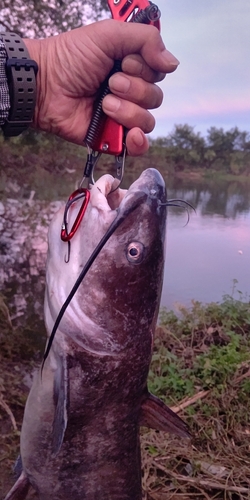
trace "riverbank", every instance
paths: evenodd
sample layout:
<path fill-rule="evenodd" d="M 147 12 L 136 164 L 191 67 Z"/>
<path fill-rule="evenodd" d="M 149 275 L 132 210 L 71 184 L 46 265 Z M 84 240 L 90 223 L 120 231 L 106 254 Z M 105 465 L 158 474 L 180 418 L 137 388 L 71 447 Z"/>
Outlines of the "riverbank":
<path fill-rule="evenodd" d="M 35 131 L 31 129 L 17 138 L 5 139 L 0 134 L 0 194 L 2 201 L 9 197 L 19 199 L 28 199 L 33 191 L 36 199 L 50 201 L 57 199 L 66 199 L 78 184 L 82 177 L 87 155 L 86 148 L 69 143 L 55 136 Z M 228 180 L 250 184 L 250 160 L 247 155 L 244 162 L 238 152 L 240 168 L 232 168 L 234 152 L 230 153 L 230 157 L 221 161 L 218 152 L 218 159 L 208 167 L 201 158 L 199 162 L 192 149 L 173 147 L 169 148 L 163 145 L 158 145 L 157 141 L 151 141 L 151 145 L 147 154 L 137 158 L 127 157 L 126 162 L 127 181 L 122 185 L 126 188 L 129 181 L 130 173 L 138 175 L 147 168 L 152 167 L 157 168 L 167 180 L 171 178 L 182 179 L 190 179 L 198 181 L 222 178 Z M 107 155 L 102 155 L 97 165 L 97 177 L 105 173 L 111 173 L 115 176 L 115 166 L 114 157 Z M 188 156 L 184 162 L 179 159 L 188 152 Z M 194 156 L 197 162 L 191 161 Z"/>
<path fill-rule="evenodd" d="M 195 301 L 191 309 L 182 308 L 180 317 L 171 311 L 163 311 L 160 317 L 160 325 L 157 330 L 154 352 L 149 378 L 149 389 L 165 401 L 189 424 L 192 437 L 191 441 L 182 440 L 154 431 L 142 430 L 143 482 L 147 500 L 158 500 L 195 498 L 202 500 L 208 498 L 249 500 L 250 482 L 249 464 L 250 460 L 250 304 L 227 296 L 219 304 L 209 304 L 204 306 Z M 25 401 L 31 384 L 32 372 L 41 360 L 41 353 L 36 340 L 32 335 L 32 327 L 24 332 L 11 321 L 8 308 L 2 296 L 0 304 L 0 415 L 1 422 L 0 441 L 0 453 L 1 471 L 0 486 L 1 498 L 13 482 L 12 467 L 18 452 L 21 425 Z M 44 331 L 40 339 L 40 345 L 46 341 Z"/>
<path fill-rule="evenodd" d="M 166 442 L 161 435 L 151 431 L 145 434 L 142 439 L 144 448 L 144 483 L 151 492 L 150 497 L 155 500 L 196 498 L 201 499 L 249 499 L 250 485 L 250 421 L 249 417 L 250 405 L 250 304 L 225 295 L 220 304 L 211 303 L 205 306 L 195 301 L 191 309 L 180 308 L 181 318 L 170 312 L 163 312 L 161 316 L 161 325 L 158 329 L 149 379 L 149 386 L 152 392 L 161 398 L 189 424 L 192 436 L 191 442 L 165 436 Z"/>

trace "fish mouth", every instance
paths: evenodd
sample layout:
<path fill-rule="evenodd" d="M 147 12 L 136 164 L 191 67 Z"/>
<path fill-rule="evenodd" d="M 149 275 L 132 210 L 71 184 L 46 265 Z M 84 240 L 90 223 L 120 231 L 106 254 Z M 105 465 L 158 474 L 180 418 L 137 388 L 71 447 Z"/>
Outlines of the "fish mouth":
<path fill-rule="evenodd" d="M 91 224 L 95 233 L 102 237 L 109 227 L 117 217 L 125 217 L 137 207 L 140 203 L 145 202 L 150 206 L 153 202 L 156 206 L 154 208 L 155 210 L 166 203 L 166 191 L 164 179 L 158 171 L 152 167 L 142 172 L 138 179 L 132 183 L 129 189 L 115 188 L 116 180 L 111 174 L 105 174 L 98 179 L 95 184 L 90 186 L 90 200 L 83 219 L 76 233 L 72 239 L 72 249 L 77 239 L 85 238 L 85 223 Z M 77 217 L 82 203 L 82 199 L 78 199 L 70 206 L 70 210 L 67 212 L 68 220 L 68 227 L 72 228 Z M 86 245 L 93 248 L 93 241 L 94 235 L 91 235 L 91 242 L 86 241 Z M 62 217 L 63 207 L 58 217 Z M 56 225 L 62 222 L 57 220 Z M 98 244 L 98 239 L 94 242 Z M 56 230 L 53 228 L 51 232 Z"/>
<path fill-rule="evenodd" d="M 127 212 L 133 209 L 133 203 L 137 201 L 140 198 L 150 201 L 154 201 L 159 204 L 166 202 L 166 193 L 164 180 L 160 173 L 155 168 L 149 168 L 142 172 L 139 178 L 133 182 L 129 189 L 114 188 L 116 181 L 110 174 L 106 174 L 99 178 L 91 188 L 91 205 L 99 210 L 120 212 L 124 210 Z"/>
<path fill-rule="evenodd" d="M 97 208 L 97 209 L 116 210 L 118 209 L 128 190 L 129 189 L 123 189 L 119 187 L 115 189 L 116 179 L 112 175 L 108 174 L 104 174 L 91 187 L 90 194 L 91 192 L 91 204 Z"/>

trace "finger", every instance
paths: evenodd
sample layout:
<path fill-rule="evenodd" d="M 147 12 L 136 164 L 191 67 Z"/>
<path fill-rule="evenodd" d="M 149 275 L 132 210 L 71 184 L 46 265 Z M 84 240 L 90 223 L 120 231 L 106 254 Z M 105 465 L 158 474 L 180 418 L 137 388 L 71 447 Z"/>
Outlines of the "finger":
<path fill-rule="evenodd" d="M 146 109 L 153 109 L 158 107 L 161 105 L 163 98 L 163 93 L 161 89 L 156 85 L 151 83 L 146 82 L 141 78 L 125 75 L 122 73 L 115 73 L 109 80 L 109 87 L 112 93 L 123 99 L 125 99 L 137 104 L 142 107 Z"/>
<path fill-rule="evenodd" d="M 126 138 L 126 143 L 128 154 L 132 156 L 138 156 L 142 155 L 146 153 L 149 147 L 149 144 L 147 139 L 145 135 L 141 129 L 136 127 L 128 131 Z"/>
<path fill-rule="evenodd" d="M 155 119 L 147 110 L 142 108 L 136 104 L 117 97 L 109 93 L 103 100 L 102 107 L 104 112 L 113 119 L 127 128 L 130 129 L 134 127 L 138 127 L 143 130 L 143 132 L 147 133 L 151 132 L 154 128 L 155 124 Z"/>
<path fill-rule="evenodd" d="M 130 54 L 139 53 L 148 65 L 155 71 L 162 73 L 171 73 L 177 68 L 179 61 L 166 49 L 161 37 L 158 29 L 151 25 L 146 25 L 138 23 L 126 23 L 114 20 L 104 20 L 91 26 L 91 35 L 92 39 L 96 45 L 100 44 L 100 40 L 105 39 L 105 48 L 102 44 L 102 49 L 108 56 L 114 60 L 121 60 Z M 93 32 L 96 33 L 93 40 Z M 102 37 L 99 36 L 101 32 Z"/>
<path fill-rule="evenodd" d="M 147 64 L 139 54 L 132 54 L 125 57 L 122 62 L 122 71 L 128 75 L 137 76 L 142 78 L 146 81 L 152 83 L 160 82 L 165 78 L 166 74 L 155 71 Z"/>

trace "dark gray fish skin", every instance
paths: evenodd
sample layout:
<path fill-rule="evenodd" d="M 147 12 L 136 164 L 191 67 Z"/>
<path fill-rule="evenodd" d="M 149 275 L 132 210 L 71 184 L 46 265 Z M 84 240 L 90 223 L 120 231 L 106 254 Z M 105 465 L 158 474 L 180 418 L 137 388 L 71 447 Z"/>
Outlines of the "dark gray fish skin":
<path fill-rule="evenodd" d="M 135 500 L 141 500 L 141 470 L 139 432 L 140 421 L 158 428 L 175 432 L 188 437 L 187 428 L 183 422 L 154 397 L 151 402 L 147 390 L 147 378 L 152 352 L 153 338 L 159 307 L 163 277 L 166 216 L 166 207 L 158 205 L 166 200 L 165 183 L 156 169 L 147 169 L 124 196 L 120 190 L 108 196 L 111 209 L 97 202 L 95 192 L 84 219 L 72 242 L 71 260 L 69 264 L 64 263 L 65 246 L 59 241 L 61 217 L 56 217 L 50 230 L 50 247 L 48 259 L 47 286 L 45 309 L 47 328 L 49 333 L 63 302 L 91 252 L 117 214 L 116 205 L 120 215 L 126 210 L 128 215 L 106 244 L 88 272 L 66 312 L 57 332 L 42 374 L 37 374 L 26 405 L 21 437 L 21 454 L 23 466 L 23 490 L 6 496 L 6 500 L 21 500 L 27 497 L 27 481 L 37 490 L 39 500 Z M 138 261 L 134 254 L 134 247 L 139 250 Z M 107 185 L 111 183 L 110 176 L 104 176 Z M 96 187 L 104 191 L 102 181 Z M 155 416 L 158 405 L 161 418 Z M 136 200 L 141 200 L 133 211 Z"/>

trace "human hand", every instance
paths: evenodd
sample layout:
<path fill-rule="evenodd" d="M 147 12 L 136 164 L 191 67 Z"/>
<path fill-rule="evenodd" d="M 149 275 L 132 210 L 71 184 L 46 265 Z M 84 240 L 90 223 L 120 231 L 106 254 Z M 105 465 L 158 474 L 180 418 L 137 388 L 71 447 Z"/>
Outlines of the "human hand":
<path fill-rule="evenodd" d="M 113 20 L 106 20 L 86 26 L 43 40 L 25 40 L 31 58 L 38 62 L 37 88 L 38 94 L 34 122 L 35 126 L 45 131 L 51 132 L 78 144 L 83 144 L 93 111 L 93 105 L 101 85 L 111 70 L 115 60 L 122 60 L 122 73 L 116 73 L 109 80 L 111 94 L 103 99 L 103 109 L 106 114 L 129 129 L 126 140 L 129 154 L 134 155 L 142 154 L 149 148 L 145 134 L 153 131 L 155 121 L 148 109 L 160 107 L 163 96 L 162 91 L 155 83 L 162 80 L 166 74 L 174 71 L 178 65 L 178 60 L 166 50 L 158 30 L 154 27 L 141 24 L 125 23 Z"/>

